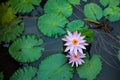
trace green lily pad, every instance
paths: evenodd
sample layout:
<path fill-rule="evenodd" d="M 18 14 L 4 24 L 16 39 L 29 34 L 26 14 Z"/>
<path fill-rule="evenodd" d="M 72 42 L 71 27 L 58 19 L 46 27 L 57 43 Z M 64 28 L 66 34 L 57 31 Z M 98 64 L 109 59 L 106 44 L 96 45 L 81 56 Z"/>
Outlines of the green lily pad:
<path fill-rule="evenodd" d="M 81 32 L 81 35 L 86 36 L 85 39 L 88 43 L 92 43 L 94 39 L 94 32 L 86 27 L 82 29 L 78 32 Z"/>
<path fill-rule="evenodd" d="M 81 1 L 87 2 L 87 0 L 83 0 Z"/>
<path fill-rule="evenodd" d="M 120 20 L 120 8 L 118 7 L 109 7 L 104 10 L 104 15 L 107 19 L 111 21 L 111 22 Z"/>
<path fill-rule="evenodd" d="M 17 70 L 10 78 L 10 80 L 36 80 L 34 79 L 37 73 L 38 69 L 34 67 L 28 66 Z"/>
<path fill-rule="evenodd" d="M 67 24 L 67 28 L 66 29 L 72 32 L 79 31 L 77 32 L 81 33 L 82 36 L 86 36 L 85 39 L 88 43 L 92 43 L 93 42 L 94 32 L 92 30 L 88 29 L 87 25 L 86 27 L 83 21 L 79 20 L 75 20 Z"/>
<path fill-rule="evenodd" d="M 100 59 L 97 55 L 93 55 L 91 60 L 86 59 L 85 62 L 86 63 L 81 66 L 77 68 L 77 71 L 80 77 L 82 78 L 86 78 L 88 80 L 94 80 L 96 77 L 100 72 L 102 68 L 102 63 Z"/>
<path fill-rule="evenodd" d="M 40 47 L 40 46 L 43 42 L 43 40 L 42 39 L 38 39 L 36 36 L 31 34 L 32 35 L 29 35 L 23 36 L 14 41 L 10 47 L 9 48 L 9 52 L 12 57 L 17 61 L 22 62 L 32 62 L 40 58 L 41 55 L 43 50 L 45 49 Z"/>
<path fill-rule="evenodd" d="M 118 0 L 100 0 L 100 2 L 104 7 L 108 5 L 111 6 L 115 6 L 119 5 L 120 1 Z"/>
<path fill-rule="evenodd" d="M 34 5 L 38 6 L 39 5 L 40 5 L 41 0 L 10 0 L 11 7 L 17 12 L 20 13 L 27 13 L 31 12 L 34 8 Z"/>
<path fill-rule="evenodd" d="M 46 13 L 53 13 L 62 14 L 66 17 L 68 17 L 72 15 L 72 6 L 66 1 L 68 0 L 48 0 L 44 7 L 45 14 Z"/>
<path fill-rule="evenodd" d="M 61 53 L 56 53 L 58 54 L 54 54 L 50 56 L 49 56 L 45 59 L 43 60 L 39 66 L 38 75 L 37 73 L 38 77 L 37 75 L 38 78 L 36 79 L 41 80 L 70 80 L 73 76 L 73 68 L 67 63 L 67 59 L 66 56 Z"/>
<path fill-rule="evenodd" d="M 8 2 L 4 3 L 1 3 L 0 6 L 0 24 L 5 24 L 11 22 L 14 18 L 15 20 L 16 14 L 15 16 L 16 13 L 10 6 Z"/>
<path fill-rule="evenodd" d="M 89 3 L 85 5 L 84 8 L 84 13 L 85 17 L 86 17 L 93 20 L 100 20 L 102 18 L 103 14 L 102 8 L 96 4 L 94 3 Z"/>
<path fill-rule="evenodd" d="M 120 49 L 118 52 L 118 58 L 120 61 Z"/>
<path fill-rule="evenodd" d="M 10 23 L 2 25 L 0 25 L 0 41 L 2 41 L 8 43 L 15 40 L 16 38 L 20 36 L 20 33 L 21 35 L 24 30 L 24 24 L 23 24 L 21 19 L 15 19 Z"/>
<path fill-rule="evenodd" d="M 3 80 L 4 78 L 4 76 L 2 72 L 0 72 L 0 80 Z"/>
<path fill-rule="evenodd" d="M 64 28 L 66 23 L 68 23 L 68 20 L 61 14 L 44 14 L 44 15 L 39 17 L 38 22 L 38 27 L 41 32 L 45 35 L 46 35 L 50 37 L 57 37 L 63 35 L 65 33 Z"/>
<path fill-rule="evenodd" d="M 82 28 L 84 27 L 84 22 L 80 20 L 74 20 L 70 22 L 67 24 L 67 30 L 68 30 L 72 32 L 78 31 Z"/>
<path fill-rule="evenodd" d="M 80 4 L 80 0 L 68 0 L 69 3 L 75 5 L 79 5 Z"/>

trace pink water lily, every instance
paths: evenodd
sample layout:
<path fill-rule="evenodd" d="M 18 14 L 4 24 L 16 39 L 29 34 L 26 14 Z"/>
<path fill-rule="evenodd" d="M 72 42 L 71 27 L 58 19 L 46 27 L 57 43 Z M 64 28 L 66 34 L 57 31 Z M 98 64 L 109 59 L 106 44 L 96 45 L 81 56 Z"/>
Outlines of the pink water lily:
<path fill-rule="evenodd" d="M 82 35 L 77 32 L 77 31 L 72 34 L 70 31 L 67 31 L 68 36 L 67 34 L 66 37 L 61 40 L 65 41 L 64 47 L 65 45 L 66 47 L 65 52 L 68 52 L 69 51 L 70 53 L 74 52 L 77 56 L 77 54 L 79 51 L 82 55 L 83 53 L 83 49 L 87 49 L 86 48 L 85 46 L 89 44 L 86 43 L 86 40 L 84 40 L 85 36 L 80 36 Z"/>
<path fill-rule="evenodd" d="M 69 53 L 66 57 L 70 58 L 69 59 L 69 64 L 72 64 L 72 68 L 75 64 L 76 67 L 78 67 L 78 65 L 82 65 L 84 62 L 82 58 L 85 58 L 86 57 L 85 54 L 77 53 L 77 55 L 73 53 Z"/>

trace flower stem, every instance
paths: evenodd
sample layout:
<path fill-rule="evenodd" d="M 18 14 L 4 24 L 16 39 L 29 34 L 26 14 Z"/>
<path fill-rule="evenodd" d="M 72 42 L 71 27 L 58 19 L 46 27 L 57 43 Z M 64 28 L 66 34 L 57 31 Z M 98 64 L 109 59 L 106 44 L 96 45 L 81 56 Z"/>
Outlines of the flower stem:
<path fill-rule="evenodd" d="M 83 19 L 88 22 L 90 22 L 95 24 L 100 25 L 100 22 L 93 20 L 87 18 Z"/>

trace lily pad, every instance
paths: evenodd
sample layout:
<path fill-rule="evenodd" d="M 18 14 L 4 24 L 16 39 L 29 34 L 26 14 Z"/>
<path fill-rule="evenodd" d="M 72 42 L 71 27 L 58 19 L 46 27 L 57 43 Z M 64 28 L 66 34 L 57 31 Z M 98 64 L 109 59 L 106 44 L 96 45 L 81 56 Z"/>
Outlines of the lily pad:
<path fill-rule="evenodd" d="M 0 24 L 5 24 L 10 22 L 17 16 L 15 15 L 16 13 L 10 6 L 8 2 L 4 3 L 1 3 L 0 6 Z"/>
<path fill-rule="evenodd" d="M 18 37 L 20 36 L 20 33 L 21 35 L 24 30 L 24 24 L 23 24 L 21 19 L 15 19 L 10 23 L 2 25 L 0 25 L 0 41 L 6 42 L 7 43 L 13 41 Z"/>
<path fill-rule="evenodd" d="M 50 37 L 57 37 L 63 35 L 65 33 L 64 28 L 66 23 L 68 23 L 68 20 L 61 14 L 44 14 L 44 15 L 39 17 L 38 22 L 38 27 L 41 32 L 45 35 L 46 35 Z"/>
<path fill-rule="evenodd" d="M 69 3 L 75 5 L 79 5 L 80 4 L 80 0 L 68 0 Z"/>
<path fill-rule="evenodd" d="M 104 7 L 108 5 L 111 6 L 115 6 L 119 5 L 120 1 L 118 0 L 100 0 L 100 2 Z"/>
<path fill-rule="evenodd" d="M 100 72 L 102 68 L 102 63 L 100 59 L 97 55 L 93 55 L 91 60 L 86 59 L 85 62 L 85 64 L 77 68 L 77 71 L 80 77 L 82 78 L 86 78 L 88 80 L 94 80 L 96 77 Z"/>
<path fill-rule="evenodd" d="M 120 61 L 120 49 L 118 52 L 118 58 Z"/>
<path fill-rule="evenodd" d="M 100 20 L 102 18 L 103 14 L 102 8 L 96 4 L 94 3 L 89 3 L 85 5 L 84 8 L 84 13 L 85 17 L 86 17 L 93 20 Z"/>
<path fill-rule="evenodd" d="M 17 12 L 20 13 L 27 13 L 31 12 L 34 8 L 34 5 L 38 6 L 40 4 L 41 0 L 10 0 L 11 7 Z"/>
<path fill-rule="evenodd" d="M 84 27 L 84 22 L 80 20 L 74 20 L 70 22 L 67 24 L 67 30 L 68 30 L 72 32 L 78 31 L 82 28 Z"/>
<path fill-rule="evenodd" d="M 86 27 L 85 27 L 78 32 L 81 32 L 81 35 L 86 36 L 85 39 L 88 43 L 92 43 L 94 38 L 94 32 Z"/>
<path fill-rule="evenodd" d="M 120 20 L 120 8 L 118 7 L 109 7 L 104 10 L 104 15 L 107 19 L 111 21 L 111 22 Z"/>
<path fill-rule="evenodd" d="M 34 67 L 30 66 L 28 66 L 17 70 L 10 78 L 10 80 L 36 80 L 34 79 L 37 73 L 38 69 Z"/>
<path fill-rule="evenodd" d="M 75 20 L 67 24 L 67 28 L 66 29 L 72 32 L 79 31 L 77 32 L 81 33 L 82 36 L 86 36 L 85 39 L 88 43 L 92 43 L 93 42 L 94 32 L 92 30 L 88 29 L 87 25 L 86 27 L 83 21 L 79 20 Z"/>
<path fill-rule="evenodd" d="M 87 2 L 87 0 L 83 0 L 81 1 Z"/>
<path fill-rule="evenodd" d="M 42 39 L 38 39 L 36 36 L 31 34 L 32 35 L 29 35 L 23 36 L 14 41 L 10 47 L 9 48 L 9 52 L 12 57 L 17 61 L 22 62 L 32 62 L 40 58 L 41 55 L 43 50 L 45 49 L 40 47 L 40 46 L 43 42 L 43 40 Z"/>
<path fill-rule="evenodd" d="M 70 80 L 72 78 L 73 74 L 73 68 L 67 63 L 67 59 L 66 56 L 61 53 L 56 53 L 58 54 L 54 54 L 50 56 L 49 56 L 44 60 L 43 60 L 39 66 L 38 75 L 37 73 L 38 77 L 37 75 L 38 78 L 36 79 L 41 80 Z"/>
<path fill-rule="evenodd" d="M 68 0 L 48 0 L 44 7 L 45 14 L 46 13 L 53 13 L 62 14 L 66 17 L 68 17 L 72 15 L 72 6 L 66 1 Z"/>

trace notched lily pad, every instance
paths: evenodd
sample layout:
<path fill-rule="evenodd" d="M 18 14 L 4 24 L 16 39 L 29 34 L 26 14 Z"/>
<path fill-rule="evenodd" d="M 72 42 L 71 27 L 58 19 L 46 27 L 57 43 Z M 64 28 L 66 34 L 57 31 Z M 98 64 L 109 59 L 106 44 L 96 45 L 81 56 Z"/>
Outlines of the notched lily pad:
<path fill-rule="evenodd" d="M 42 51 L 45 49 L 39 46 L 43 43 L 43 40 L 42 39 L 38 39 L 36 36 L 31 34 L 32 35 L 29 35 L 23 36 L 14 41 L 10 47 L 9 48 L 9 52 L 12 57 L 16 60 L 20 62 L 32 62 L 38 59 L 39 59 L 42 54 Z"/>
<path fill-rule="evenodd" d="M 41 32 L 45 35 L 49 36 L 50 37 L 57 37 L 63 35 L 65 33 L 64 28 L 66 23 L 68 23 L 68 20 L 61 14 L 44 14 L 44 15 L 39 17 L 38 20 L 38 27 Z"/>
<path fill-rule="evenodd" d="M 80 4 L 80 0 L 68 0 L 69 3 L 75 5 L 79 5 Z"/>
<path fill-rule="evenodd" d="M 78 73 L 81 78 L 86 78 L 88 80 L 94 80 L 96 77 L 100 72 L 102 68 L 102 63 L 100 59 L 97 55 L 93 55 L 91 60 L 86 59 L 85 61 L 85 65 L 84 63 L 83 65 L 78 67 L 77 70 Z"/>
<path fill-rule="evenodd" d="M 85 25 L 83 21 L 79 20 L 75 20 L 67 24 L 67 28 L 66 29 L 72 32 L 78 31 L 78 32 L 82 34 L 82 36 L 87 36 L 85 38 L 88 43 L 92 43 L 93 41 L 94 32 L 91 30 L 86 26 Z"/>
<path fill-rule="evenodd" d="M 36 79 L 41 80 L 70 80 L 72 78 L 73 74 L 73 68 L 67 63 L 67 59 L 66 56 L 61 53 L 56 53 L 58 54 L 54 54 L 50 56 L 49 56 L 45 59 L 43 60 L 39 66 L 38 75 L 37 73 L 38 77 L 37 75 L 38 78 Z"/>
<path fill-rule="evenodd" d="M 104 16 L 109 20 L 113 22 L 113 21 L 117 21 L 120 20 L 120 8 L 118 7 L 109 7 L 105 9 L 104 12 Z"/>
<path fill-rule="evenodd" d="M 17 13 L 10 7 L 9 2 L 5 2 L 7 3 L 1 3 L 0 6 L 0 24 L 5 24 L 10 22 L 17 16 L 15 14 Z"/>
<path fill-rule="evenodd" d="M 13 41 L 18 37 L 20 36 L 20 33 L 21 35 L 24 30 L 24 24 L 23 24 L 21 19 L 15 19 L 10 23 L 2 25 L 0 25 L 0 41 L 6 42 L 7 43 Z"/>
<path fill-rule="evenodd" d="M 96 4 L 94 3 L 89 3 L 85 5 L 84 8 L 84 13 L 85 17 L 86 17 L 93 20 L 100 20 L 102 18 L 103 14 L 102 8 Z"/>
<path fill-rule="evenodd" d="M 45 14 L 46 13 L 51 13 L 62 14 L 66 17 L 68 17 L 72 15 L 72 6 L 66 1 L 68 0 L 48 0 L 44 7 Z"/>
<path fill-rule="evenodd" d="M 17 12 L 20 13 L 27 13 L 31 12 L 34 8 L 34 5 L 38 6 L 40 4 L 41 0 L 10 0 L 11 7 Z"/>
<path fill-rule="evenodd" d="M 118 52 L 118 58 L 120 61 L 120 49 Z"/>
<path fill-rule="evenodd" d="M 84 22 L 80 20 L 74 20 L 70 22 L 67 24 L 67 30 L 68 30 L 72 32 L 78 31 L 82 28 L 84 27 Z"/>
<path fill-rule="evenodd" d="M 104 7 L 108 5 L 111 7 L 111 6 L 115 6 L 119 5 L 120 1 L 118 0 L 100 0 L 100 2 Z"/>
<path fill-rule="evenodd" d="M 35 80 L 35 79 L 37 72 L 37 68 L 29 66 L 22 68 L 17 70 L 10 78 L 10 80 Z"/>
<path fill-rule="evenodd" d="M 89 0 L 83 0 L 81 1 L 87 2 Z"/>

